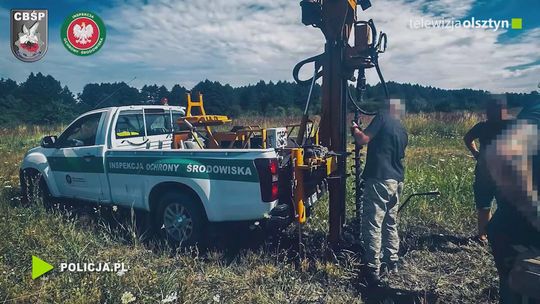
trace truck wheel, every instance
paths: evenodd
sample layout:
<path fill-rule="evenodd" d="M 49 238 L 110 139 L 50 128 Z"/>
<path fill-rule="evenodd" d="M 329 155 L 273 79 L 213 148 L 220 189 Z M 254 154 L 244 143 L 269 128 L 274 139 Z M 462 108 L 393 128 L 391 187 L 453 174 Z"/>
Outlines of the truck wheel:
<path fill-rule="evenodd" d="M 202 243 L 206 234 L 206 227 L 207 221 L 199 201 L 189 195 L 176 192 L 171 192 L 162 196 L 159 201 L 159 206 L 156 215 L 157 217 L 155 221 L 157 230 L 167 240 L 182 246 L 188 246 Z"/>
<path fill-rule="evenodd" d="M 41 173 L 37 172 L 24 171 L 21 180 L 21 202 L 24 204 L 36 203 L 41 204 L 46 208 L 50 208 L 53 205 L 51 196 L 47 185 Z"/>

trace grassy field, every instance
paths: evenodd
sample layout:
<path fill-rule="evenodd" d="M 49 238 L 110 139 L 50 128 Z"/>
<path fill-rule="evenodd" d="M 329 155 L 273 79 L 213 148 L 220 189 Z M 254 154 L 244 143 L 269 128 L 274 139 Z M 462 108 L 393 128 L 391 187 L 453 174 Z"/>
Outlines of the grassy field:
<path fill-rule="evenodd" d="M 497 301 L 497 275 L 488 249 L 467 241 L 466 237 L 473 235 L 476 229 L 472 193 L 473 161 L 462 144 L 462 134 L 480 118 L 467 114 L 408 115 L 405 123 L 410 135 L 410 145 L 407 151 L 405 194 L 437 189 L 443 194 L 437 198 L 415 199 L 400 216 L 403 267 L 399 275 L 385 278 L 393 289 L 383 294 L 370 294 L 356 284 L 360 257 L 353 251 L 337 252 L 333 258 L 328 258 L 326 241 L 328 205 L 326 201 L 320 202 L 308 224 L 302 230 L 302 250 L 298 250 L 298 238 L 294 227 L 279 237 L 266 238 L 258 231 L 251 231 L 243 227 L 228 227 L 209 250 L 202 252 L 194 248 L 187 251 L 176 251 L 160 243 L 142 242 L 132 224 L 130 212 L 91 207 L 71 209 L 67 211 L 47 210 L 38 205 L 20 206 L 18 198 L 18 168 L 26 150 L 37 145 L 42 135 L 58 133 L 58 128 L 24 127 L 0 130 L 0 212 L 0 302 L 11 303 L 358 303 L 373 301 L 392 296 L 408 304 L 407 294 L 415 293 L 428 302 L 449 303 L 491 303 Z M 102 261 L 123 262 L 130 268 L 126 273 L 62 273 L 56 270 L 36 280 L 31 280 L 31 255 L 35 255 L 55 265 L 63 261 L 78 262 Z M 242 123 L 270 125 L 281 125 L 288 122 L 251 118 L 243 119 Z M 349 183 L 348 198 L 349 217 L 353 216 L 353 189 Z"/>

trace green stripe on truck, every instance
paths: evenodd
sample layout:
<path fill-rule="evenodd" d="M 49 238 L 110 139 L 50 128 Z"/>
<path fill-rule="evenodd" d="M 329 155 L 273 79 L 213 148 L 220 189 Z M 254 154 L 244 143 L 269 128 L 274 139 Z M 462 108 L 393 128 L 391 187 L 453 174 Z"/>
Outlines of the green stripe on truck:
<path fill-rule="evenodd" d="M 165 157 L 135 157 L 131 155 L 123 157 L 106 157 L 107 172 L 113 174 L 141 175 L 158 176 L 171 176 L 202 179 L 223 180 L 251 182 L 259 182 L 258 174 L 256 169 L 252 160 L 232 159 L 179 158 Z M 49 164 L 52 171 L 92 173 L 104 173 L 103 162 L 103 157 L 84 158 L 82 157 L 48 157 Z"/>
<path fill-rule="evenodd" d="M 53 157 L 49 156 L 47 159 L 50 167 L 52 171 L 74 172 L 89 173 L 104 173 L 103 162 L 103 157 L 92 157 L 88 158 L 78 157 Z"/>
<path fill-rule="evenodd" d="M 109 173 L 126 174 L 138 174 L 160 176 L 173 176 L 204 179 L 240 181 L 251 182 L 259 182 L 258 174 L 252 160 L 228 159 L 183 158 L 138 157 L 111 157 L 107 159 L 107 169 Z"/>

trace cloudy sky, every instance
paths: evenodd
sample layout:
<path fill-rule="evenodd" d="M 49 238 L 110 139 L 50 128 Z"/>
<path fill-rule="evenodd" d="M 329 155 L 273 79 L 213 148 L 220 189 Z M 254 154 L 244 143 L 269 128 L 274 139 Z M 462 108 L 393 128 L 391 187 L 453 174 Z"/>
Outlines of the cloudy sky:
<path fill-rule="evenodd" d="M 130 84 L 137 87 L 147 84 L 163 84 L 169 88 L 177 83 L 190 88 L 201 80 L 210 79 L 237 86 L 255 83 L 261 80 L 292 80 L 291 71 L 296 62 L 323 51 L 324 38 L 318 29 L 301 25 L 299 0 L 275 0 L 271 1 L 243 0 L 178 1 L 168 0 L 127 0 L 123 1 L 3 0 L 0 4 L 0 47 L 0 77 L 24 81 L 30 72 L 40 72 L 52 75 L 75 92 L 80 92 L 86 83 L 128 81 L 136 77 Z M 357 14 L 362 19 L 374 19 L 378 28 L 388 33 L 389 49 L 379 60 L 387 80 L 448 88 L 473 88 L 499 92 L 508 91 L 529 92 L 535 89 L 540 79 L 540 0 L 461 0 L 372 0 L 373 7 Z M 11 8 L 47 8 L 49 12 L 49 47 L 46 56 L 38 62 L 24 63 L 14 57 L 9 47 L 9 17 Z M 99 52 L 87 57 L 75 56 L 68 52 L 60 42 L 60 27 L 67 15 L 78 10 L 92 11 L 103 19 L 107 28 L 106 42 Z M 523 29 L 481 29 L 459 28 L 419 29 L 411 28 L 411 22 L 443 18 L 447 20 L 467 20 L 473 17 L 479 19 L 509 20 L 515 18 L 523 18 Z M 367 80 L 373 84 L 377 83 L 376 73 L 369 71 Z"/>

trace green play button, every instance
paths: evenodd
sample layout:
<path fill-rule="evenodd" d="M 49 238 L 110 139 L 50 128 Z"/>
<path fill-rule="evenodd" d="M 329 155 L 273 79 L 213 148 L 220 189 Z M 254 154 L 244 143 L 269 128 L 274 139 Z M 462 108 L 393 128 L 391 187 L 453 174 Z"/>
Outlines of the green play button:
<path fill-rule="evenodd" d="M 36 256 L 32 256 L 32 279 L 35 279 L 39 277 L 48 272 L 54 268 L 52 265 L 44 261 Z"/>

